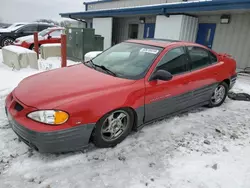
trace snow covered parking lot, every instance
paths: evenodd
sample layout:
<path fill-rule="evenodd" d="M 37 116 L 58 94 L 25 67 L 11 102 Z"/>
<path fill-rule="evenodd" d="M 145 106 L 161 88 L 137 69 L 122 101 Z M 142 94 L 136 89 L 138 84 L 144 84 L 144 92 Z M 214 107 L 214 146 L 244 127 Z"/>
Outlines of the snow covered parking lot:
<path fill-rule="evenodd" d="M 78 152 L 61 155 L 47 154 L 41 154 L 31 150 L 22 142 L 20 142 L 8 124 L 4 111 L 4 101 L 7 94 L 25 77 L 39 72 L 31 69 L 23 69 L 16 73 L 1 63 L 1 51 L 0 53 L 0 176 L 0 187 L 31 188 L 35 187 L 42 188 L 81 188 L 105 188 L 121 188 L 125 187 L 136 188 L 146 187 L 157 188 L 250 188 L 250 102 L 227 100 L 221 107 L 212 109 L 202 108 L 146 126 L 140 132 L 134 133 L 116 147 L 111 149 L 98 149 L 92 146 L 85 152 Z M 250 76 L 240 76 L 233 91 L 250 93 Z"/>

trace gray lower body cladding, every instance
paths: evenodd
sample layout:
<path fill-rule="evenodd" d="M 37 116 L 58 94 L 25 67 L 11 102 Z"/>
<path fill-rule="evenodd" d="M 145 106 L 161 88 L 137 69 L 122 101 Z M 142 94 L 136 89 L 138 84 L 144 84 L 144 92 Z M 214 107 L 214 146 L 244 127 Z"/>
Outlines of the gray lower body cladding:
<path fill-rule="evenodd" d="M 163 100 L 156 101 L 149 104 L 145 104 L 145 106 L 136 109 L 137 114 L 138 118 L 138 129 L 139 129 L 146 123 L 150 123 L 150 122 L 177 114 L 185 112 L 194 108 L 195 108 L 209 104 L 209 101 L 215 89 L 218 85 L 220 83 L 213 83 L 215 84 L 208 85 L 198 89 L 184 93 L 183 94 L 167 98 Z"/>
<path fill-rule="evenodd" d="M 13 119 L 9 121 L 11 126 L 13 130 L 23 142 L 24 142 L 29 146 L 37 150 L 42 153 L 53 153 L 68 152 L 73 151 L 80 150 L 88 145 L 91 134 L 95 124 L 89 124 L 76 126 L 76 127 L 64 130 L 49 132 L 38 132 L 28 129 L 25 127 L 19 124 Z"/>
<path fill-rule="evenodd" d="M 214 91 L 218 84 L 219 83 L 216 83 L 200 88 L 196 90 L 190 91 L 186 93 L 176 96 L 172 97 L 145 105 L 145 121 L 149 121 L 155 119 L 175 113 L 179 111 L 182 111 L 189 108 L 190 107 L 195 106 L 199 104 L 204 104 L 204 101 L 208 103 Z"/>

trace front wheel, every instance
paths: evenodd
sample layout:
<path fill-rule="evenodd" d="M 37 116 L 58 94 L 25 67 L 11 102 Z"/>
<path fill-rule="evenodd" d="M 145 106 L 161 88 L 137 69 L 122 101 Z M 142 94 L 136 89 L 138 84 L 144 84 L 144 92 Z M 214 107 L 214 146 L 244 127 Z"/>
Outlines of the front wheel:
<path fill-rule="evenodd" d="M 222 105 L 226 98 L 229 88 L 228 84 L 224 82 L 223 82 L 219 84 L 214 91 L 210 99 L 209 104 L 208 106 L 211 107 L 217 107 L 221 105 Z"/>
<path fill-rule="evenodd" d="M 1 45 L 2 47 L 12 45 L 14 43 L 14 39 L 9 37 L 7 37 L 3 39 L 1 43 Z"/>
<path fill-rule="evenodd" d="M 134 119 L 134 115 L 132 110 L 128 109 L 119 109 L 111 112 L 107 114 L 99 120 L 94 131 L 92 136 L 93 142 L 96 146 L 102 148 L 113 147 L 120 143 L 121 142 L 128 136 L 131 131 L 133 125 Z"/>

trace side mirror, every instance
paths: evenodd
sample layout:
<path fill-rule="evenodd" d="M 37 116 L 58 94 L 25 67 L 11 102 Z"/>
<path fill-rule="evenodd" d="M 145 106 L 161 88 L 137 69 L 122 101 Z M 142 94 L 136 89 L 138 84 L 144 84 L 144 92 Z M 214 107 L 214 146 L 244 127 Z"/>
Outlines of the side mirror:
<path fill-rule="evenodd" d="M 51 39 L 52 38 L 49 34 L 48 37 L 48 39 Z"/>
<path fill-rule="evenodd" d="M 171 80 L 173 76 L 170 72 L 163 70 L 157 70 L 157 71 L 153 73 L 150 79 L 150 81 L 155 80 L 160 80 L 167 81 Z"/>

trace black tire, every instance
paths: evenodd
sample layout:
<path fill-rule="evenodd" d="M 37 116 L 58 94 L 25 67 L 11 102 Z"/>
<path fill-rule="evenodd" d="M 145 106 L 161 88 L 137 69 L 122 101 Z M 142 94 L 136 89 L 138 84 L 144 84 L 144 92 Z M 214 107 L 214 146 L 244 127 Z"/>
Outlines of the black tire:
<path fill-rule="evenodd" d="M 123 109 L 118 109 L 111 112 L 103 116 L 97 123 L 92 135 L 92 141 L 95 145 L 96 147 L 103 148 L 115 147 L 115 146 L 123 141 L 130 133 L 132 129 L 134 122 L 134 114 L 132 110 L 128 108 L 121 108 Z M 103 138 L 102 127 L 103 127 L 105 122 L 110 115 L 115 113 L 119 111 L 124 111 L 128 114 L 129 118 L 128 124 L 126 129 L 117 139 L 110 141 L 107 140 Z"/>
<path fill-rule="evenodd" d="M 212 108 L 215 107 L 221 106 L 224 102 L 227 96 L 229 89 L 229 87 L 227 83 L 223 82 L 222 82 L 214 89 L 216 90 L 217 88 L 222 87 L 225 89 L 225 92 L 223 97 L 221 101 L 217 103 L 213 102 L 213 98 L 214 94 L 215 91 L 213 93 L 209 101 L 208 107 Z"/>
<path fill-rule="evenodd" d="M 1 44 L 2 47 L 6 46 L 11 45 L 13 44 L 15 40 L 13 38 L 9 37 L 6 37 L 2 39 Z"/>
<path fill-rule="evenodd" d="M 34 44 L 31 44 L 29 48 L 30 50 L 34 50 Z M 40 45 L 41 47 L 40 43 L 38 46 L 38 50 L 39 54 L 41 53 L 40 50 Z"/>

